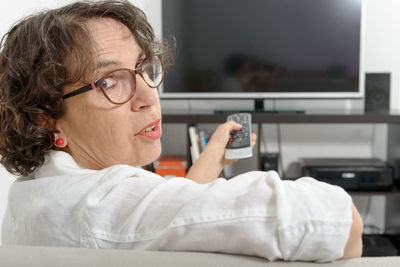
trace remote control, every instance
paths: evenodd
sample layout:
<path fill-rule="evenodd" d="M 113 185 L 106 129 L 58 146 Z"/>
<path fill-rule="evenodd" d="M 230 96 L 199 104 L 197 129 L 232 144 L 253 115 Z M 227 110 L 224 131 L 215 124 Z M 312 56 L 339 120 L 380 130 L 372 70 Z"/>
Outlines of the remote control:
<path fill-rule="evenodd" d="M 242 129 L 238 131 L 232 131 L 231 134 L 230 139 L 226 147 L 225 158 L 228 159 L 238 159 L 247 158 L 252 156 L 251 137 L 251 113 L 236 113 L 228 116 L 226 120 L 232 120 L 242 125 Z"/>

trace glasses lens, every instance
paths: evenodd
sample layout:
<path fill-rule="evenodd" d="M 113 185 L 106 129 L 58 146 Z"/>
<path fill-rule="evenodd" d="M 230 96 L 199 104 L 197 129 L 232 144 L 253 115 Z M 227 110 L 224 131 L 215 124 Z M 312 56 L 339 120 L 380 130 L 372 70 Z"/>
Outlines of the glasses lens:
<path fill-rule="evenodd" d="M 113 72 L 112 72 L 97 81 L 96 81 L 95 85 L 101 89 L 112 102 L 117 103 L 123 103 L 130 99 L 134 92 L 135 84 L 135 80 L 132 74 L 129 70 L 118 70 Z"/>
<path fill-rule="evenodd" d="M 158 87 L 161 83 L 163 79 L 163 69 L 161 61 L 159 57 L 157 56 L 156 56 L 151 59 L 145 61 L 141 68 L 141 70 L 142 76 L 147 84 L 151 87 Z"/>

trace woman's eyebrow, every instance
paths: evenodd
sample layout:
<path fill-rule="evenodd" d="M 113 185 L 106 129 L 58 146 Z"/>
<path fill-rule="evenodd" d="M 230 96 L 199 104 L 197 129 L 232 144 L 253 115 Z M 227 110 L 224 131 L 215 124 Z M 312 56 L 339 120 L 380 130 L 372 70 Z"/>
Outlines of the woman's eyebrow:
<path fill-rule="evenodd" d="M 112 60 L 105 60 L 98 62 L 96 65 L 96 69 L 98 70 L 109 67 L 110 66 L 120 66 L 121 64 L 121 62 Z"/>
<path fill-rule="evenodd" d="M 122 62 L 114 60 L 106 60 L 108 59 L 100 61 L 96 64 L 96 69 L 98 70 L 112 66 L 116 67 L 124 65 L 122 63 Z M 138 55 L 135 63 L 141 58 L 145 55 L 143 51 L 141 50 Z"/>

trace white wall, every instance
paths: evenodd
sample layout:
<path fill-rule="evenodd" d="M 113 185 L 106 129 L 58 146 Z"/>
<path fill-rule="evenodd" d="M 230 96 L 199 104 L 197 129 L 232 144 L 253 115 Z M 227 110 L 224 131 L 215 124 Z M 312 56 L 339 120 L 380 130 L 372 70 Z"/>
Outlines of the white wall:
<path fill-rule="evenodd" d="M 400 18 L 398 12 L 400 9 L 400 1 L 396 0 L 364 0 L 366 5 L 366 13 L 364 40 L 364 48 L 362 61 L 365 72 L 383 72 L 387 71 L 392 73 L 391 92 L 391 108 L 400 110 L 400 36 L 399 32 Z"/>
<path fill-rule="evenodd" d="M 400 7 L 400 0 L 364 0 L 365 4 L 364 25 L 364 32 L 362 38 L 362 71 L 367 72 L 384 72 L 388 71 L 392 73 L 391 90 L 391 108 L 400 109 L 400 36 L 399 32 L 400 18 L 398 14 Z M 356 144 L 352 153 L 370 156 L 376 153 L 374 149 L 367 141 L 377 136 L 375 126 L 337 126 L 342 128 L 342 135 L 335 136 L 335 127 L 328 132 L 330 126 L 321 130 L 316 126 L 309 127 L 288 125 L 282 127 L 283 137 L 289 142 L 285 146 L 285 154 L 295 157 L 307 143 L 303 137 L 304 143 L 293 142 L 291 146 L 291 140 L 296 140 L 297 136 L 288 133 L 298 133 L 302 136 L 309 136 L 319 135 L 318 140 L 325 145 L 338 148 L 335 144 L 339 146 Z M 26 15 L 44 8 L 52 8 L 74 1 L 70 0 L 14 0 L 1 2 L 0 21 L 0 34 L 3 35 L 16 20 Z M 163 100 L 162 104 L 165 112 L 172 112 L 177 110 L 181 112 L 209 112 L 217 107 L 220 109 L 224 107 L 229 108 L 234 104 L 243 109 L 252 107 L 252 101 L 245 100 L 229 101 L 207 101 Z M 266 100 L 266 106 L 274 104 L 276 108 L 284 109 L 288 107 L 309 108 L 327 107 L 339 109 L 363 108 L 363 100 L 331 100 L 327 101 L 313 100 L 276 100 L 275 103 Z M 131 0 L 145 11 L 156 32 L 157 36 L 161 36 L 161 0 Z M 4 211 L 9 185 L 14 179 L 3 170 L 0 170 L 0 223 Z M 271 149 L 276 148 L 276 138 L 274 139 L 276 128 L 270 127 L 265 136 Z M 315 151 L 311 154 L 315 156 L 320 155 L 316 147 L 310 147 L 309 151 Z M 366 142 L 360 142 L 358 132 Z M 342 136 L 348 136 L 344 145 Z M 288 159 L 286 165 L 290 164 Z M 384 154 L 383 151 L 377 154 Z M 375 142 L 374 147 L 378 147 Z"/>

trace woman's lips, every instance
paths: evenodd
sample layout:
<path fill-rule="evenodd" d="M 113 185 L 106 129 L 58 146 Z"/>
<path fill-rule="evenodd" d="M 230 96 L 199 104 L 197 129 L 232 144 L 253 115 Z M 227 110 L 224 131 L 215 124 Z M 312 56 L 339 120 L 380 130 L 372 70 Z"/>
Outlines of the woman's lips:
<path fill-rule="evenodd" d="M 157 120 L 149 124 L 142 129 L 139 133 L 135 134 L 135 136 L 142 136 L 150 139 L 155 140 L 160 138 L 162 134 L 162 128 L 161 130 L 160 120 L 162 119 L 157 119 Z"/>

